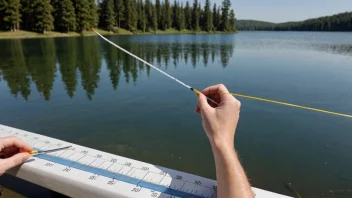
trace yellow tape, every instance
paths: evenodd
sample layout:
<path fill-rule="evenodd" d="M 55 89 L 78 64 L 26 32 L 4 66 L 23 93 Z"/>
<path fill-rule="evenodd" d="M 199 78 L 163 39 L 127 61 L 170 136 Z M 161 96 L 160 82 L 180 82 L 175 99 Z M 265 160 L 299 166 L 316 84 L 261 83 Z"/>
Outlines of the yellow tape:
<path fill-rule="evenodd" d="M 31 155 L 35 155 L 38 154 L 38 151 L 29 151 L 28 153 Z"/>
<path fill-rule="evenodd" d="M 268 102 L 277 104 L 289 106 L 297 108 L 306 109 L 306 110 L 315 111 L 319 112 L 324 113 L 341 116 L 345 117 L 352 118 L 352 115 L 339 113 L 315 108 L 308 107 L 294 104 L 272 100 L 250 96 L 245 95 L 241 94 L 231 93 L 221 93 L 224 94 L 230 94 L 237 97 L 247 98 L 256 100 Z"/>
<path fill-rule="evenodd" d="M 201 92 L 195 89 L 193 89 L 193 92 L 197 94 L 197 95 L 201 93 Z"/>

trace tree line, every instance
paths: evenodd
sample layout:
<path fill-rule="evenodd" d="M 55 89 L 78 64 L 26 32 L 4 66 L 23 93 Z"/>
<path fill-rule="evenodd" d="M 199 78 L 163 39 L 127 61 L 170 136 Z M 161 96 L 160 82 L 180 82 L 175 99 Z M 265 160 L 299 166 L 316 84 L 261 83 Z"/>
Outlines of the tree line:
<path fill-rule="evenodd" d="M 320 17 L 318 18 L 310 19 L 303 21 L 296 22 L 276 23 L 272 23 L 260 21 L 248 20 L 237 20 L 237 30 L 248 31 L 262 30 L 269 31 L 352 31 L 352 12 L 346 12 L 330 16 Z"/>
<path fill-rule="evenodd" d="M 214 31 L 219 31 L 232 32 L 236 31 L 236 22 L 234 10 L 232 9 L 230 0 L 223 0 L 222 5 L 217 6 L 215 3 L 211 5 L 210 0 L 206 0 L 203 8 L 198 0 L 193 0 L 192 6 L 188 1 L 184 4 L 174 0 L 173 4 L 168 0 L 161 1 L 157 0 L 153 3 L 149 0 L 101 0 L 97 2 L 94 0 L 0 0 L 0 29 L 7 30 L 16 31 L 20 29 L 44 33 L 53 30 L 66 33 L 72 31 L 82 32 L 87 30 L 91 27 L 99 27 L 111 31 L 118 31 L 117 27 L 126 29 L 133 32 L 138 31 L 147 31 L 166 30 L 172 28 L 179 30 L 205 31 L 209 32 Z"/>

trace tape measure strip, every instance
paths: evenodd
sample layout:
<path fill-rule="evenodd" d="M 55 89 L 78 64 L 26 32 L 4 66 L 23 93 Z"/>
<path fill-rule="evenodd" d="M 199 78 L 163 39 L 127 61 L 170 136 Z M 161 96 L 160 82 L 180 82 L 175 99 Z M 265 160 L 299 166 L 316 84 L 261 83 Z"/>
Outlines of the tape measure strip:
<path fill-rule="evenodd" d="M 103 176 L 109 178 L 135 185 L 152 190 L 171 195 L 178 197 L 187 198 L 205 198 L 203 197 L 184 192 L 169 188 L 163 186 L 148 182 L 143 181 L 117 173 L 114 173 L 110 171 L 86 165 L 76 162 L 71 161 L 63 158 L 45 154 L 41 154 L 34 156 L 37 158 L 43 159 L 49 161 L 69 167 L 73 168 L 94 174 Z"/>

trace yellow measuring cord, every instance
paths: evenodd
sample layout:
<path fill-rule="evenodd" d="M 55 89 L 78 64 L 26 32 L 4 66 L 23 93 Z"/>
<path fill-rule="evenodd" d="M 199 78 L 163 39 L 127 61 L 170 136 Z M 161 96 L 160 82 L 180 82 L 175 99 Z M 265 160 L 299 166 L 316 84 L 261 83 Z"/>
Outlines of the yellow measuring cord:
<path fill-rule="evenodd" d="M 244 95 L 243 94 L 229 93 L 221 93 L 224 94 L 230 94 L 237 97 L 247 98 L 257 100 L 262 101 L 279 104 L 282 105 L 290 106 L 292 107 L 304 109 L 312 111 L 316 111 L 318 112 L 330 114 L 340 116 L 351 118 L 352 118 L 352 115 L 339 113 L 315 108 L 308 107 L 294 104 L 272 100 L 267 99 L 263 98 L 256 97 Z"/>
<path fill-rule="evenodd" d="M 325 110 L 314 108 L 298 105 L 289 103 L 272 100 L 268 99 L 251 96 L 240 94 L 225 92 L 226 93 L 221 93 L 221 95 L 224 94 L 230 94 L 234 96 L 239 97 L 251 99 L 261 101 L 278 104 L 282 105 L 289 106 L 297 108 L 304 109 L 312 111 L 334 115 L 345 117 L 352 118 L 352 115 L 339 113 Z M 195 89 L 193 89 L 193 92 L 197 94 L 197 95 L 202 92 Z M 211 101 L 213 101 L 212 99 Z"/>

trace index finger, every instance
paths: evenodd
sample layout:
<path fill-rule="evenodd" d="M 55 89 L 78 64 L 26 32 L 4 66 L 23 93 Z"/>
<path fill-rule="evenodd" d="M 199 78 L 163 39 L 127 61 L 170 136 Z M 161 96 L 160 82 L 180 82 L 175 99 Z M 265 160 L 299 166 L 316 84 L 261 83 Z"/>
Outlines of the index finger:
<path fill-rule="evenodd" d="M 1 138 L 0 139 L 0 151 L 5 148 L 8 147 L 14 146 L 20 149 L 27 150 L 25 151 L 30 151 L 32 150 L 32 146 L 27 143 L 26 143 L 22 140 L 16 137 L 12 136 L 11 137 Z"/>

